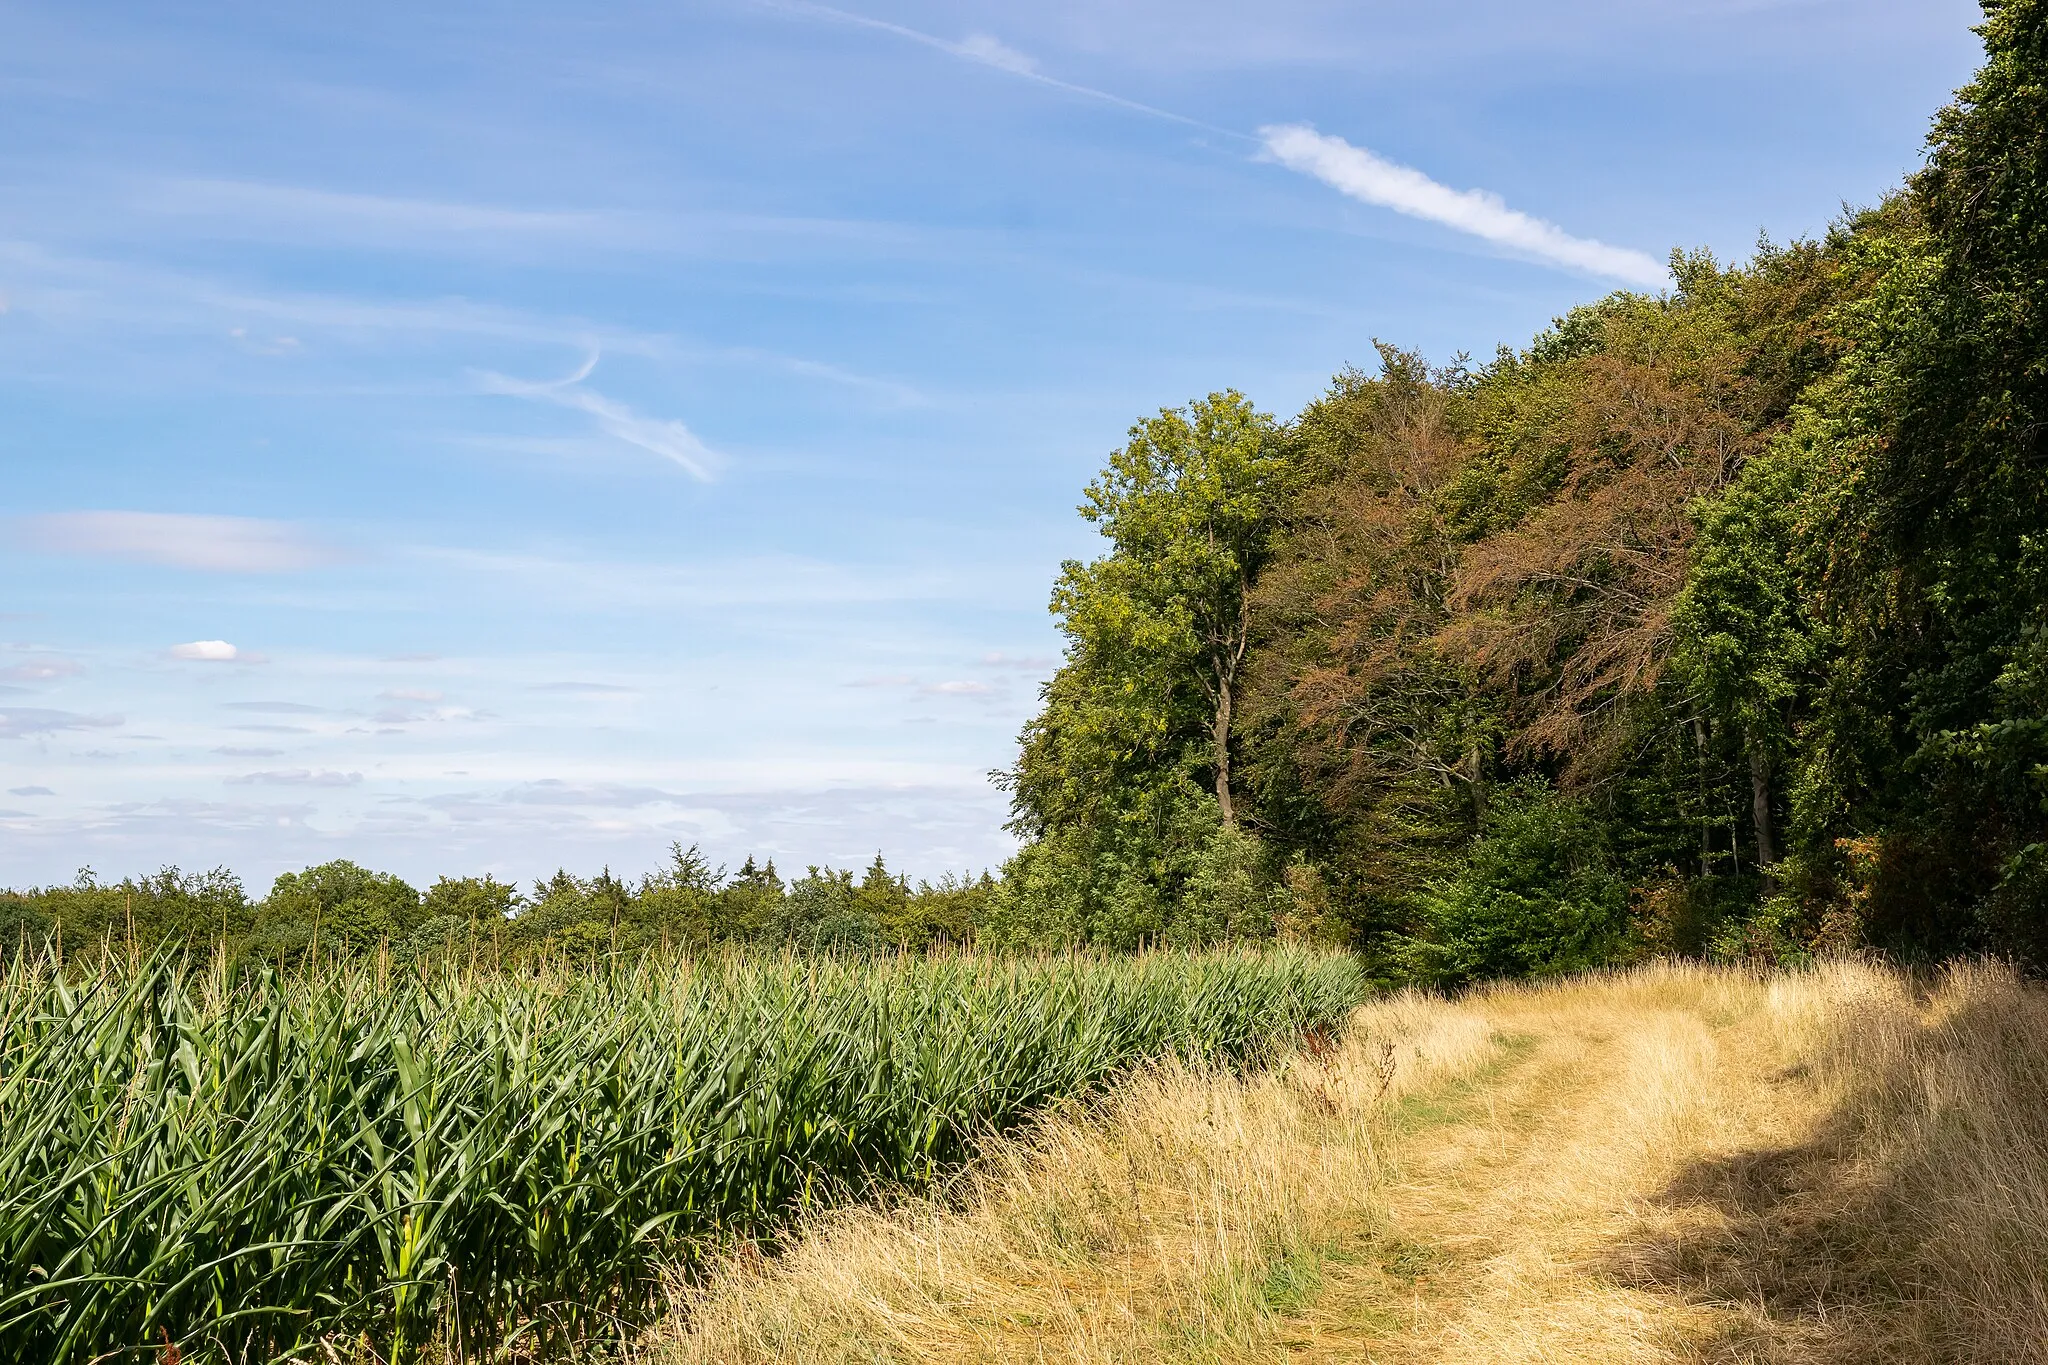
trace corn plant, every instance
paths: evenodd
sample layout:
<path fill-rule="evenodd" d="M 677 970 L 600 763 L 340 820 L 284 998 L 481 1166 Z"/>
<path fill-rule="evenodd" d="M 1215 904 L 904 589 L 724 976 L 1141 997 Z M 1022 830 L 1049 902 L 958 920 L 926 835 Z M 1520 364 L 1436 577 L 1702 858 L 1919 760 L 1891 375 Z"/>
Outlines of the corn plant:
<path fill-rule="evenodd" d="M 414 1357 L 430 1341 L 474 1355 L 542 1355 L 573 1340 L 618 1333 L 654 1307 L 658 1272 L 742 1236 L 770 1235 L 797 1210 L 874 1186 L 924 1182 L 968 1156 L 976 1139 L 1163 1054 L 1249 1063 L 1300 1030 L 1327 1028 L 1359 997 L 1359 976 L 1347 960 L 1287 952 L 1036 960 L 942 957 L 876 962 L 753 956 L 694 963 L 669 959 L 524 973 L 446 970 L 385 980 L 373 963 L 342 964 L 293 976 L 242 974 L 168 957 L 70 980 L 51 961 L 17 960 L 0 981 L 0 1359 L 32 1363 L 110 1359 L 269 1360 L 354 1341 L 393 1361 Z"/>

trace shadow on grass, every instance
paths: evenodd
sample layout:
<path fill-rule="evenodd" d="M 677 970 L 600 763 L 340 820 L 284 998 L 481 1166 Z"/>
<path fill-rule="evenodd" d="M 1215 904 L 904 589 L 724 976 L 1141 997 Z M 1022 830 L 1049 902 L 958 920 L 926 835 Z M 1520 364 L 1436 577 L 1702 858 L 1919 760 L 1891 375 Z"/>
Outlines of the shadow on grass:
<path fill-rule="evenodd" d="M 1616 1282 L 1727 1310 L 1720 1335 L 1693 1344 L 1697 1359 L 1719 1362 L 2048 1362 L 2040 1268 L 2048 1265 L 2048 1230 L 2035 1221 L 2048 1185 L 2048 1123 L 2040 1083 L 2048 1014 L 2038 998 L 2015 1011 L 2011 1002 L 1973 1001 L 1938 1024 L 1899 1032 L 1864 1053 L 1852 1038 L 1853 1090 L 1798 1145 L 1747 1150 L 1691 1162 L 1672 1177 L 1598 1267 Z M 1776 1077 L 1780 1083 L 1804 1082 L 1805 1070 L 1797 1067 Z"/>

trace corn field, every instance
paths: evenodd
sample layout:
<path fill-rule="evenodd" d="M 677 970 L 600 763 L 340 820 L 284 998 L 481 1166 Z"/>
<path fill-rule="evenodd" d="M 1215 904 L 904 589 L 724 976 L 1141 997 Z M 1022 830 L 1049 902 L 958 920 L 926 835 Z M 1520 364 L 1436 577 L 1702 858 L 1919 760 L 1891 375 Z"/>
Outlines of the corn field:
<path fill-rule="evenodd" d="M 242 1361 L 327 1353 L 411 1360 L 429 1345 L 475 1358 L 543 1356 L 572 1342 L 618 1335 L 654 1307 L 660 1274 L 741 1236 L 769 1235 L 799 1209 L 885 1185 L 924 1182 L 965 1157 L 976 1139 L 1162 1054 L 1252 1062 L 1299 1030 L 1332 1026 L 1361 994 L 1349 960 L 1279 951 L 1057 960 L 736 958 L 510 974 L 481 969 L 395 977 L 366 962 L 293 976 L 241 975 L 168 957 L 71 981 L 46 962 L 16 960 L 0 985 L 0 1360 L 30 1362 L 155 1359 Z"/>

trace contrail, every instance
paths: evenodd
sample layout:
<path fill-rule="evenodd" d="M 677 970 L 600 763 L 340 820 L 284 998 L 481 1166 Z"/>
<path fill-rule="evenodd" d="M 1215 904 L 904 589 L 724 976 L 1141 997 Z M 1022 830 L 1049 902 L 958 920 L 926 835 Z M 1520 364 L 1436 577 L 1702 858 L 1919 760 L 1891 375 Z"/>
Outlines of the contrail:
<path fill-rule="evenodd" d="M 1571 235 L 1555 225 L 1509 207 L 1497 194 L 1483 190 L 1454 190 L 1417 171 L 1303 124 L 1272 125 L 1259 130 L 1267 154 L 1282 166 L 1311 176 L 1352 198 L 1446 226 L 1559 265 L 1653 289 L 1670 283 L 1668 268 L 1645 253 Z"/>
<path fill-rule="evenodd" d="M 1481 189 L 1455 190 L 1416 170 L 1303 124 L 1269 125 L 1252 136 L 1045 74 L 1032 57 L 982 33 L 956 42 L 909 27 L 808 0 L 754 0 L 765 8 L 887 33 L 958 58 L 1123 109 L 1257 145 L 1266 159 L 1317 179 L 1351 198 L 1445 226 L 1547 263 L 1653 290 L 1670 285 L 1668 268 L 1646 253 L 1576 236 L 1551 223 L 1509 207 L 1497 194 Z"/>
<path fill-rule="evenodd" d="M 987 34 L 973 34 L 958 43 L 909 27 L 808 0 L 754 0 L 762 7 L 884 32 L 954 56 L 1053 88 L 1149 116 L 1229 137 L 1255 142 L 1248 135 L 1102 90 L 1062 80 L 1039 71 L 1036 60 Z"/>

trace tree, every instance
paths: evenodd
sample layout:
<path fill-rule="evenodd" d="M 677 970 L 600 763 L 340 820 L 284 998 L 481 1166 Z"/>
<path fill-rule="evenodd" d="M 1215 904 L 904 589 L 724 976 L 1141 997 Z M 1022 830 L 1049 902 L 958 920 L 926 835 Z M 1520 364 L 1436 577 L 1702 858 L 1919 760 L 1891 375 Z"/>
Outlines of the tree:
<path fill-rule="evenodd" d="M 1485 829 L 1455 874 L 1432 886 L 1422 898 L 1416 934 L 1400 945 L 1411 977 L 1445 985 L 1495 977 L 1551 974 L 1597 967 L 1615 960 L 1627 947 L 1628 890 L 1613 866 L 1606 827 L 1583 807 L 1534 783 L 1511 787 L 1488 813 Z"/>
<path fill-rule="evenodd" d="M 1069 668 L 1106 681 L 1134 746 L 1176 748 L 1184 740 L 1191 700 L 1200 698 L 1211 787 L 1224 825 L 1237 822 L 1231 776 L 1234 708 L 1251 637 L 1249 589 L 1268 552 L 1275 513 L 1288 488 L 1291 466 L 1273 421 L 1234 391 L 1226 391 L 1139 423 L 1088 490 L 1080 512 L 1110 540 L 1113 552 L 1087 564 L 1065 563 L 1052 601 L 1069 641 Z"/>
<path fill-rule="evenodd" d="M 1778 862 L 1780 850 L 1774 835 L 1769 774 L 1790 756 L 1798 714 L 1813 696 L 1823 649 L 1822 635 L 1806 608 L 1807 554 L 1796 524 L 1809 470 L 1802 444 L 1796 436 L 1745 470 L 1742 478 L 1724 497 L 1698 502 L 1691 510 L 1699 532 L 1684 586 L 1673 608 L 1676 670 L 1705 713 L 1742 735 L 1750 774 L 1757 866 L 1768 869 Z"/>
<path fill-rule="evenodd" d="M 337 860 L 296 873 L 281 873 L 258 908 L 256 918 L 256 950 L 283 959 L 366 950 L 383 941 L 400 938 L 423 922 L 422 899 L 416 890 L 393 874 L 373 872 L 347 860 Z"/>
<path fill-rule="evenodd" d="M 1024 728 L 1017 763 L 998 779 L 1011 788 L 1015 829 L 1032 841 L 1006 869 L 1004 892 L 990 907 L 993 939 L 1134 944 L 1166 934 L 1201 855 L 1218 831 L 1235 829 L 1239 816 L 1233 769 L 1239 698 L 1251 645 L 1250 587 L 1269 553 L 1275 515 L 1293 481 L 1293 467 L 1284 434 L 1238 392 L 1222 392 L 1138 424 L 1089 489 L 1081 511 L 1109 539 L 1110 552 L 1089 563 L 1065 563 L 1051 601 L 1068 643 L 1064 664 L 1042 690 L 1042 710 Z"/>
<path fill-rule="evenodd" d="M 1455 420 L 1462 370 L 1433 371 L 1416 355 L 1382 345 L 1377 376 L 1347 368 L 1296 420 L 1291 435 L 1303 473 L 1253 597 L 1257 640 L 1250 663 L 1247 714 L 1255 738 L 1247 766 L 1263 827 L 1330 875 L 1325 896 L 1360 940 L 1374 939 L 1405 922 L 1408 902 L 1441 868 L 1446 850 L 1470 837 L 1483 811 L 1488 761 L 1500 734 L 1496 708 L 1469 671 L 1442 657 L 1431 643 L 1447 621 L 1445 598 L 1460 548 L 1440 501 L 1447 483 L 1476 453 Z"/>
<path fill-rule="evenodd" d="M 1579 785 L 1611 772 L 1636 737 L 1636 702 L 1654 691 L 1671 656 L 1671 606 L 1686 577 L 1694 527 L 1687 511 L 1696 498 L 1719 491 L 1757 449 L 1777 418 L 1747 368 L 1749 350 L 1723 303 L 1723 273 L 1709 256 L 1674 257 L 1680 292 L 1662 301 L 1621 294 L 1561 325 L 1523 357 L 1503 359 L 1474 384 L 1467 418 L 1484 451 L 1445 492 L 1456 521 L 1484 529 L 1465 546 L 1447 594 L 1450 616 L 1439 636 L 1440 647 L 1482 671 L 1514 701 L 1510 747 L 1525 756 L 1548 755 Z"/>

